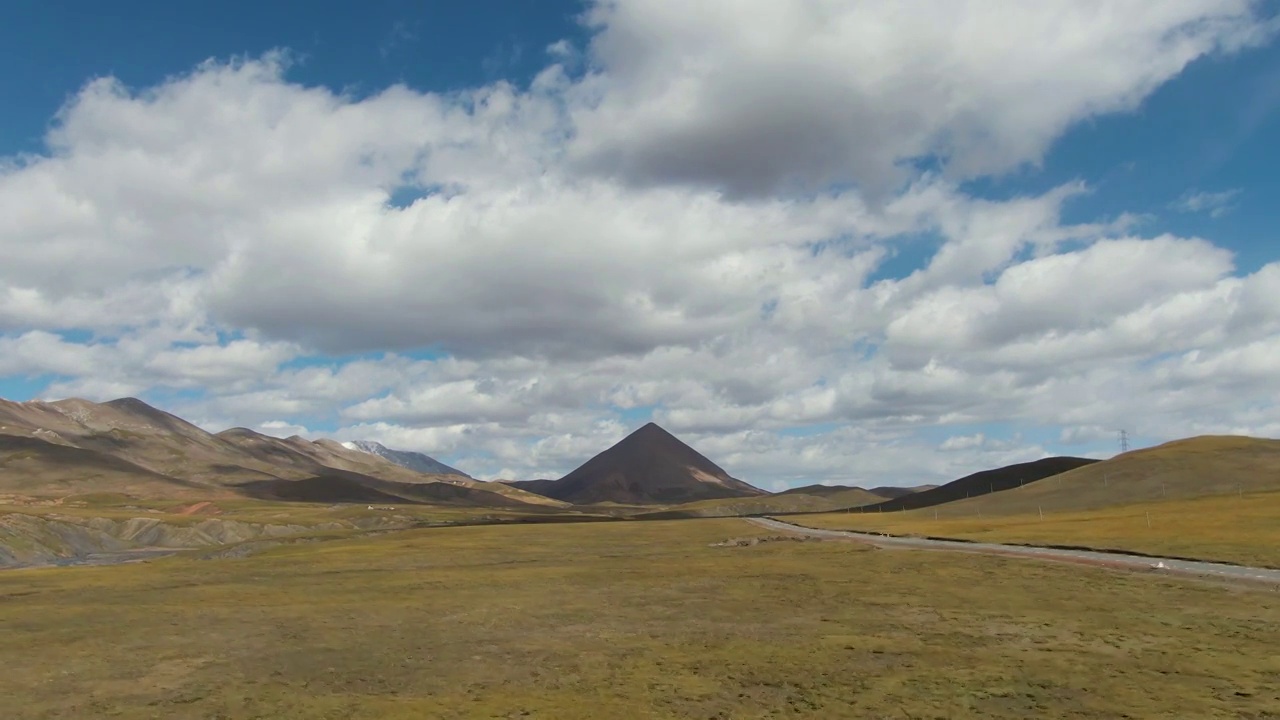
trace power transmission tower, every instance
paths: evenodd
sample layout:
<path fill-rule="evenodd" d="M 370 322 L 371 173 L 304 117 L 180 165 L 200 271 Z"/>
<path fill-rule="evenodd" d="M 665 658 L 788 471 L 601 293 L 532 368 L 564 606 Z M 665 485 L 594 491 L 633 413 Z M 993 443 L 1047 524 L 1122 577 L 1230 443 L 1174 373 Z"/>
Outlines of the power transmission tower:
<path fill-rule="evenodd" d="M 1127 430 L 1121 429 L 1119 432 L 1119 438 L 1121 453 L 1129 452 L 1129 440 Z"/>

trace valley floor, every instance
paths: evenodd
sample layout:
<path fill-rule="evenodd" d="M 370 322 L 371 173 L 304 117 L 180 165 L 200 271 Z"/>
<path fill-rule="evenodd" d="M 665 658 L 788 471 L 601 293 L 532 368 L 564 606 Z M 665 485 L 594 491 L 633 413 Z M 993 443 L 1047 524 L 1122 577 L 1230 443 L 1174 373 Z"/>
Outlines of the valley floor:
<path fill-rule="evenodd" d="M 1080 567 L 954 554 L 882 550 L 845 542 L 774 542 L 718 548 L 722 540 L 772 533 L 739 520 L 439 528 L 277 548 L 243 559 L 202 560 L 178 557 L 120 566 L 11 570 L 0 577 L 0 715 L 7 718 L 601 718 L 793 718 L 1261 717 L 1280 717 L 1280 595 L 1266 592 Z"/>

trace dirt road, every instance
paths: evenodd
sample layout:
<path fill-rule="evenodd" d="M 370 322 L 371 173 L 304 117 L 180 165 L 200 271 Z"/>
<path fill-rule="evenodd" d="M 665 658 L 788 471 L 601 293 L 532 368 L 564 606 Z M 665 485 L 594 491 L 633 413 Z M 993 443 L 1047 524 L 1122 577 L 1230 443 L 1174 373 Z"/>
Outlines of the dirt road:
<path fill-rule="evenodd" d="M 953 541 L 914 537 L 889 536 L 869 533 L 808 528 L 767 518 L 747 518 L 749 522 L 771 529 L 821 538 L 854 539 L 885 547 L 893 547 L 953 551 L 1028 558 L 1139 570 L 1150 570 L 1179 574 L 1220 577 L 1225 579 L 1275 583 L 1280 584 L 1280 569 L 1261 568 L 1229 564 L 1153 557 L 1120 553 L 989 543 Z"/>

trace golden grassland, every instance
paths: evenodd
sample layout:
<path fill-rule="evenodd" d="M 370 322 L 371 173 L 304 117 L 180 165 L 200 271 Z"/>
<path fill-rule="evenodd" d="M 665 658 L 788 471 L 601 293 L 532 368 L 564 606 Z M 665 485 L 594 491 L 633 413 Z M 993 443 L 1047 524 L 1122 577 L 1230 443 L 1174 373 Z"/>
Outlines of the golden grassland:
<path fill-rule="evenodd" d="M 442 528 L 276 548 L 244 559 L 200 560 L 184 557 L 112 566 L 0 571 L 0 716 L 7 718 L 779 718 L 1276 717 L 1280 701 L 1280 596 L 1270 591 L 1056 564 L 958 554 L 880 550 L 845 542 L 769 542 L 747 547 L 712 547 L 713 542 L 765 532 L 738 519 Z"/>
<path fill-rule="evenodd" d="M 592 515 L 588 512 L 533 506 L 527 507 L 497 508 L 417 504 L 374 504 L 371 510 L 369 505 L 348 503 L 336 504 L 272 501 L 234 497 L 213 500 L 217 518 L 254 523 L 294 524 L 307 525 L 330 521 L 389 516 L 408 517 L 424 523 L 440 523 L 470 521 L 481 519 L 501 520 L 543 515 Z M 181 515 L 174 511 L 192 503 L 192 499 L 148 499 L 113 493 L 67 496 L 57 502 L 11 504 L 0 501 L 0 515 L 11 512 L 28 515 L 61 515 L 88 518 L 98 517 L 119 520 L 141 517 L 148 517 L 179 525 L 198 523 L 209 518 L 208 514 Z"/>
<path fill-rule="evenodd" d="M 938 536 L 1003 543 L 1064 544 L 1232 562 L 1280 568 L 1280 491 L 1266 492 L 1240 492 L 1210 497 L 1139 503 L 1080 512 L 1039 511 L 1010 515 L 984 514 L 981 499 L 970 500 L 960 516 L 956 507 L 945 506 L 896 513 L 832 513 L 781 518 L 810 527 Z M 998 494 L 991 497 L 992 505 L 998 501 Z"/>
<path fill-rule="evenodd" d="M 119 562 L 132 554 L 191 549 L 201 554 L 244 556 L 278 544 L 351 537 L 408 528 L 464 524 L 597 520 L 608 519 L 586 511 L 533 508 L 486 508 L 416 505 L 312 504 L 264 501 L 236 498 L 194 504 L 172 500 L 142 500 L 119 495 L 100 494 L 17 504 L 0 502 L 0 566 Z"/>

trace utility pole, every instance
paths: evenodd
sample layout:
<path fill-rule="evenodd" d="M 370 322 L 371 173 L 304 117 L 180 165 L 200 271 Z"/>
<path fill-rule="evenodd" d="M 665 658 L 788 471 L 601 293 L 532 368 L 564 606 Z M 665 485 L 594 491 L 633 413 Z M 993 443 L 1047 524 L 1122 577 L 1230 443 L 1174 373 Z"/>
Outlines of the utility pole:
<path fill-rule="evenodd" d="M 1127 430 L 1122 429 L 1118 431 L 1119 435 L 1120 450 L 1122 454 L 1129 451 L 1129 440 Z"/>

